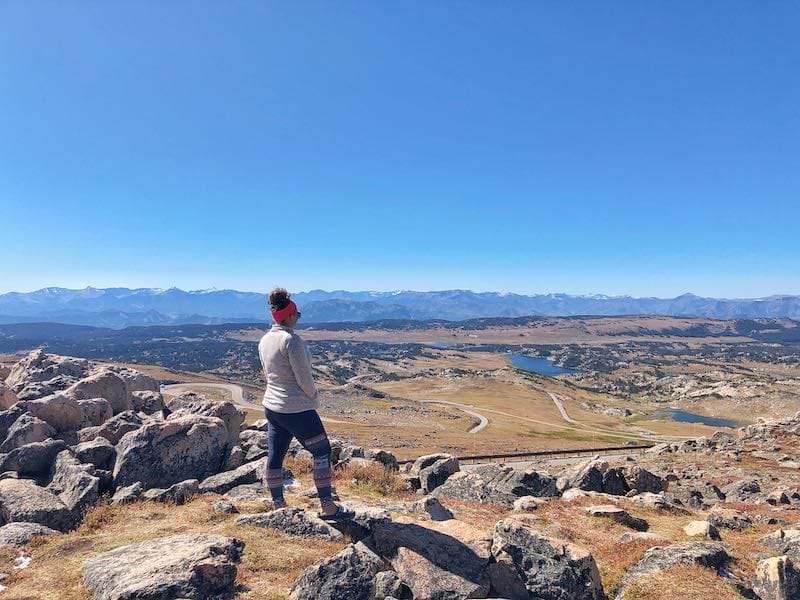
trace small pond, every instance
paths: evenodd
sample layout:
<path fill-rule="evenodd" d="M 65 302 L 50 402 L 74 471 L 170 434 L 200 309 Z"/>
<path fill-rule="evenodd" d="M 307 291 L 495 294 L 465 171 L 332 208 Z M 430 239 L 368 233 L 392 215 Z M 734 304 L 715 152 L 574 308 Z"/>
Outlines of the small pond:
<path fill-rule="evenodd" d="M 507 355 L 514 367 L 518 369 L 542 375 L 551 377 L 564 374 L 581 373 L 576 369 L 566 368 L 556 365 L 550 360 L 545 358 L 531 357 L 515 354 L 509 354 Z"/>
<path fill-rule="evenodd" d="M 654 418 L 664 418 L 683 423 L 698 423 L 713 427 L 738 428 L 745 424 L 732 420 L 699 415 L 686 411 L 678 409 L 668 408 L 653 415 Z"/>

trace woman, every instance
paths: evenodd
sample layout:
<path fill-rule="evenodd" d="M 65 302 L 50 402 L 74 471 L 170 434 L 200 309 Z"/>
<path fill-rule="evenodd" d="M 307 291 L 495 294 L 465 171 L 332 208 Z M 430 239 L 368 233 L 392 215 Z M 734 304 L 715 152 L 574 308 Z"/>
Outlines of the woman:
<path fill-rule="evenodd" d="M 259 342 L 259 354 L 267 382 L 263 400 L 268 426 L 268 460 L 265 480 L 271 494 L 273 509 L 287 507 L 283 493 L 283 462 L 293 436 L 313 455 L 313 477 L 318 491 L 321 507 L 320 517 L 326 520 L 335 521 L 353 518 L 353 513 L 334 503 L 332 496 L 331 481 L 332 475 L 330 458 L 331 448 L 327 435 L 316 410 L 319 406 L 318 395 L 311 369 L 311 355 L 305 342 L 293 331 L 301 314 L 285 289 L 276 287 L 269 295 L 269 303 L 274 324 Z"/>

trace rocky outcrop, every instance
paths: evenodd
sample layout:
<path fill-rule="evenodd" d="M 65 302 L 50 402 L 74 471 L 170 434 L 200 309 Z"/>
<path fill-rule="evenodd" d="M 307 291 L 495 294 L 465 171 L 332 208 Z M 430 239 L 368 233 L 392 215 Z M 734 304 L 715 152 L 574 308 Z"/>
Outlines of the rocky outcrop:
<path fill-rule="evenodd" d="M 237 486 L 247 484 L 257 483 L 260 479 L 266 462 L 262 460 L 245 464 L 240 467 L 211 476 L 202 481 L 200 485 L 200 491 L 222 494 Z"/>
<path fill-rule="evenodd" d="M 413 464 L 410 470 L 410 474 L 412 477 L 412 486 L 416 489 L 421 489 L 423 493 L 429 493 L 444 483 L 452 474 L 456 473 L 461 469 L 458 460 L 450 454 L 440 453 L 441 454 L 426 455 L 418 458 Z M 343 449 L 342 456 L 347 456 L 348 446 Z"/>
<path fill-rule="evenodd" d="M 55 493 L 73 514 L 78 522 L 87 509 L 98 500 L 100 490 L 100 480 L 95 474 L 95 469 L 93 465 L 83 464 L 77 460 L 70 450 L 65 450 L 57 455 L 53 468 L 52 477 L 48 489 Z"/>
<path fill-rule="evenodd" d="M 0 481 L 0 524 L 15 522 L 37 523 L 56 530 L 64 532 L 70 530 L 75 524 L 75 519 L 72 513 L 57 496 L 47 489 L 38 486 L 33 482 L 28 480 L 6 479 Z"/>
<path fill-rule="evenodd" d="M 623 509 L 613 505 L 601 505 L 588 507 L 585 511 L 587 515 L 592 517 L 608 519 L 637 531 L 646 531 L 649 527 L 646 520 L 633 516 Z"/>
<path fill-rule="evenodd" d="M 208 535 L 177 535 L 134 544 L 118 548 L 91 558 L 83 564 L 84 584 L 93 591 L 95 600 L 115 600 L 141 598 L 174 598 L 204 600 L 232 592 L 244 545 L 239 539 Z"/>
<path fill-rule="evenodd" d="M 195 415 L 218 418 L 223 421 L 227 432 L 227 441 L 233 444 L 238 443 L 240 431 L 245 417 L 245 412 L 230 402 L 215 402 L 193 393 L 187 393 L 175 397 L 169 404 L 169 408 L 172 412 L 167 420 L 179 419 L 186 416 Z"/>
<path fill-rule="evenodd" d="M 235 524 L 241 526 L 252 526 L 272 529 L 288 535 L 312 539 L 318 539 L 330 541 L 340 541 L 344 539 L 342 533 L 324 521 L 301 509 L 293 507 L 288 507 L 264 513 L 245 515 L 236 519 Z"/>
<path fill-rule="evenodd" d="M 718 528 L 723 529 L 737 530 L 740 531 L 750 528 L 753 524 L 751 517 L 742 511 L 714 506 L 708 513 L 706 517 L 707 521 Z"/>
<path fill-rule="evenodd" d="M 98 468 L 103 469 L 113 468 L 114 461 L 116 454 L 115 448 L 110 441 L 103 437 L 98 437 L 93 440 L 81 443 L 73 447 L 72 450 L 77 460 L 83 463 L 93 465 Z"/>
<path fill-rule="evenodd" d="M 667 490 L 667 481 L 663 478 L 644 468 L 638 465 L 633 465 L 623 470 L 625 479 L 629 490 L 636 490 L 636 493 L 648 492 L 651 493 L 659 493 Z"/>
<path fill-rule="evenodd" d="M 133 485 L 118 488 L 111 499 L 111 503 L 114 505 L 130 504 L 138 500 L 142 495 L 144 491 L 144 486 L 139 482 L 132 484 Z"/>
<path fill-rule="evenodd" d="M 135 391 L 131 393 L 131 403 L 133 411 L 149 415 L 162 411 L 165 407 L 165 405 L 162 394 L 157 391 Z"/>
<path fill-rule="evenodd" d="M 604 600 L 606 596 L 603 590 L 597 565 L 589 552 L 571 543 L 544 536 L 538 532 L 525 519 L 509 518 L 499 522 L 495 527 L 492 545 L 492 554 L 497 562 L 490 569 L 493 588 L 499 596 L 509 598 L 539 598 L 543 600 Z"/>
<path fill-rule="evenodd" d="M 776 552 L 787 555 L 800 565 L 800 529 L 780 529 L 770 534 L 759 538 L 758 542 L 762 545 Z"/>
<path fill-rule="evenodd" d="M 15 471 L 21 475 L 40 476 L 49 473 L 56 456 L 62 451 L 66 449 L 66 444 L 61 440 L 48 439 L 42 442 L 34 442 L 16 448 L 0 459 L 0 472 L 9 471 Z"/>
<path fill-rule="evenodd" d="M 203 480 L 217 472 L 221 465 L 228 436 L 224 423 L 220 419 L 193 415 L 189 415 L 160 422 L 149 423 L 123 437 L 117 445 L 117 455 L 113 473 L 116 486 L 126 486 L 140 481 L 146 488 L 157 487 L 165 488 L 188 478 Z"/>
<path fill-rule="evenodd" d="M 307 568 L 293 584 L 290 594 L 290 600 L 372 600 L 379 597 L 383 599 L 387 596 L 375 594 L 379 586 L 376 577 L 384 566 L 384 561 L 364 543 L 360 542 L 348 546 L 343 550 L 318 564 Z"/>
<path fill-rule="evenodd" d="M 113 416 L 113 411 L 108 401 L 103 398 L 90 398 L 86 399 L 81 399 L 77 400 L 78 405 L 80 406 L 84 414 L 84 426 L 100 426 Z"/>
<path fill-rule="evenodd" d="M 143 499 L 178 505 L 182 505 L 192 497 L 200 493 L 199 482 L 195 479 L 190 479 L 175 484 L 166 489 L 158 488 L 153 488 L 144 492 L 141 496 Z"/>
<path fill-rule="evenodd" d="M 20 522 L 12 522 L 0 527 L 0 547 L 4 546 L 21 547 L 25 545 L 35 536 L 47 536 L 58 535 L 60 532 L 45 526 L 38 523 Z"/>
<path fill-rule="evenodd" d="M 81 434 L 82 441 L 88 441 L 97 437 L 104 437 L 113 445 L 117 445 L 124 435 L 130 432 L 138 430 L 143 424 L 141 417 L 136 413 L 132 411 L 124 411 L 109 419 L 97 428 L 91 428 L 91 431 L 83 430 Z"/>
<path fill-rule="evenodd" d="M 19 399 L 33 399 L 51 394 L 57 391 L 64 390 L 72 383 L 85 376 L 89 372 L 90 364 L 87 360 L 47 354 L 41 348 L 33 351 L 20 361 L 14 365 L 5 381 L 6 385 L 16 392 Z"/>

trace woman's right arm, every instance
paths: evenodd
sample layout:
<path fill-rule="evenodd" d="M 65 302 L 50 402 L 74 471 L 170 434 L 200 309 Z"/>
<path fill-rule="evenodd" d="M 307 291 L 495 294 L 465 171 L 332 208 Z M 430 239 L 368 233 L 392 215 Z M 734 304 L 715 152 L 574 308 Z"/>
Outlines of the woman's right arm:
<path fill-rule="evenodd" d="M 303 340 L 296 336 L 290 336 L 287 342 L 287 355 L 296 380 L 298 384 L 308 398 L 314 401 L 317 397 L 318 391 L 314 383 L 309 354 L 307 351 Z"/>

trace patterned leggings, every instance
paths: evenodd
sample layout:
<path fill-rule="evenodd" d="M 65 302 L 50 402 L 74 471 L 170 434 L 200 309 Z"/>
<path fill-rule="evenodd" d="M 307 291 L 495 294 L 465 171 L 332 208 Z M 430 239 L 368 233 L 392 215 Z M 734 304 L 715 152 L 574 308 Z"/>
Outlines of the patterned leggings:
<path fill-rule="evenodd" d="M 331 485 L 332 474 L 330 457 L 331 447 L 319 415 L 313 410 L 296 413 L 278 413 L 265 408 L 266 417 L 268 421 L 268 461 L 266 466 L 265 479 L 272 497 L 273 505 L 279 506 L 284 504 L 282 469 L 283 462 L 293 437 L 297 439 L 313 456 L 313 477 L 318 491 L 320 502 L 323 508 L 333 504 Z"/>

